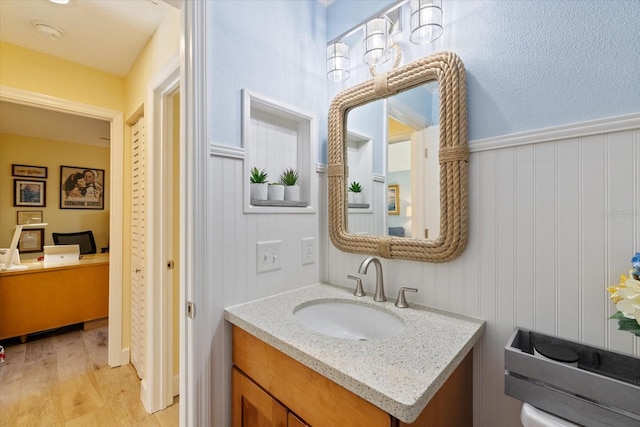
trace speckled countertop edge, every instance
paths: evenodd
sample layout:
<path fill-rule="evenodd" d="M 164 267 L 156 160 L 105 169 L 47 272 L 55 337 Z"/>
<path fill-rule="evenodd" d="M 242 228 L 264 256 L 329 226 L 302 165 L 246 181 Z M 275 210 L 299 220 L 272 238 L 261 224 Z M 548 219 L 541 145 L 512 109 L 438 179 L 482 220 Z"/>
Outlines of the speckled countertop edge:
<path fill-rule="evenodd" d="M 345 289 L 325 284 L 316 284 L 296 290 L 226 308 L 224 317 L 230 322 L 399 419 L 408 423 L 413 422 L 464 357 L 480 339 L 485 329 L 485 322 L 478 319 L 414 305 L 407 309 L 395 308 L 393 301 L 377 303 L 369 296 L 358 298 Z M 395 337 L 369 341 L 357 341 L 335 338 L 311 331 L 297 322 L 293 315 L 295 308 L 310 301 L 320 299 L 337 299 L 357 302 L 383 308 L 401 317 L 406 326 L 405 330 Z"/>

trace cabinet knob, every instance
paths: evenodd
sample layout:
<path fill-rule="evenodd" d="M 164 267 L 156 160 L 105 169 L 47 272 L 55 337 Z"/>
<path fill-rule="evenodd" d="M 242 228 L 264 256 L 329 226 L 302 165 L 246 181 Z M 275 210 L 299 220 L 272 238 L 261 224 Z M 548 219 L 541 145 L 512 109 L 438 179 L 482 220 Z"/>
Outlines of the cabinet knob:
<path fill-rule="evenodd" d="M 409 306 L 406 300 L 405 295 L 405 291 L 414 292 L 418 293 L 418 289 L 414 288 L 405 287 L 401 287 L 399 291 L 397 300 L 396 301 L 395 306 L 401 308 L 408 308 Z"/>

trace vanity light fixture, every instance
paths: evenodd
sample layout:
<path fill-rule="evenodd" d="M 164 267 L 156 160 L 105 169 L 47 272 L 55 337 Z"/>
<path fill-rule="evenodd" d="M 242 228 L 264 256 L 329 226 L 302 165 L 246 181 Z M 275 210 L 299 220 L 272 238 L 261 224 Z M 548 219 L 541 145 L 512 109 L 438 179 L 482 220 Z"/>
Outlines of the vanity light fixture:
<path fill-rule="evenodd" d="M 347 44 L 340 42 L 336 42 L 328 45 L 326 50 L 327 64 L 327 78 L 332 81 L 337 82 L 348 79 L 350 75 L 350 70 L 349 47 Z"/>
<path fill-rule="evenodd" d="M 69 0 L 50 0 L 48 1 L 52 3 L 64 5 L 69 3 Z"/>
<path fill-rule="evenodd" d="M 432 42 L 439 38 L 443 34 L 442 21 L 442 0 L 411 0 L 410 9 L 410 41 L 415 44 L 424 44 Z"/>
<path fill-rule="evenodd" d="M 401 53 L 397 44 L 391 38 L 397 33 L 402 33 L 401 19 L 403 15 L 403 7 L 409 5 L 405 20 L 408 15 L 410 24 L 409 39 L 413 44 L 424 44 L 432 42 L 441 37 L 443 33 L 442 14 L 442 0 L 399 0 L 391 6 L 347 31 L 329 42 L 326 50 L 327 78 L 332 81 L 338 82 L 348 79 L 350 75 L 349 46 L 346 40 L 362 30 L 364 34 L 363 45 L 363 61 L 370 66 L 371 73 L 374 74 L 376 65 L 384 63 L 390 59 L 392 47 L 396 52 L 396 63 L 400 63 Z"/>
<path fill-rule="evenodd" d="M 363 61 L 370 65 L 376 65 L 388 61 L 391 55 L 388 48 L 389 26 L 389 20 L 384 16 L 382 17 L 373 19 L 367 22 L 364 27 L 364 34 L 365 34 L 363 43 L 364 49 Z"/>

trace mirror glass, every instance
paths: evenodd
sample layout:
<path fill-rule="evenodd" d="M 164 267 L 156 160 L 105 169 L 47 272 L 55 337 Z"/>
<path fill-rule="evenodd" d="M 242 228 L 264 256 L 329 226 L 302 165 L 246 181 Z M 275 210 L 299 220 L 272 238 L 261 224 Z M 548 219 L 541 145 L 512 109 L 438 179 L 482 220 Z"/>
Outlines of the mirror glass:
<path fill-rule="evenodd" d="M 468 168 L 469 150 L 467 142 L 466 79 L 464 67 L 459 57 L 451 52 L 440 52 L 382 74 L 376 74 L 373 79 L 343 90 L 333 99 L 329 111 L 329 146 L 327 167 L 329 235 L 334 246 L 342 251 L 379 256 L 385 258 L 435 262 L 448 262 L 460 256 L 466 246 L 468 222 Z M 362 187 L 361 195 L 356 197 L 355 187 Z"/>
<path fill-rule="evenodd" d="M 438 151 L 439 141 L 439 104 L 438 81 L 433 81 L 409 89 L 384 99 L 379 99 L 353 108 L 347 114 L 347 157 L 348 171 L 347 184 L 349 209 L 348 222 L 349 232 L 362 235 L 373 235 L 416 238 L 420 239 L 438 237 L 440 225 L 440 196 Z M 360 195 L 348 189 L 356 181 L 362 189 Z"/>

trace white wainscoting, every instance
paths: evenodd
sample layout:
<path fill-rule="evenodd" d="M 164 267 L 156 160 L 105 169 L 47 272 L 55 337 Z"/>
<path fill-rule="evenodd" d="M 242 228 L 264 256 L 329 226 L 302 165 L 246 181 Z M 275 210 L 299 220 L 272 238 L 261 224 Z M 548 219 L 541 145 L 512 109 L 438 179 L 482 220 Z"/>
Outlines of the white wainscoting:
<path fill-rule="evenodd" d="M 302 287 L 319 281 L 321 260 L 319 247 L 322 241 L 317 214 L 257 213 L 247 214 L 243 212 L 243 194 L 244 182 L 250 178 L 245 174 L 243 150 L 211 146 L 208 167 L 209 185 L 211 194 L 207 195 L 208 223 L 194 232 L 208 232 L 210 256 L 207 266 L 210 286 L 204 304 L 213 310 L 200 310 L 197 319 L 210 325 L 211 331 L 211 372 L 202 372 L 213 377 L 213 383 L 215 407 L 224 410 L 224 425 L 230 425 L 231 344 L 230 326 L 224 322 L 223 308 Z M 280 254 L 282 261 L 282 270 L 256 274 L 256 242 L 282 240 L 282 250 Z M 312 264 L 302 265 L 302 237 L 314 237 L 316 244 L 316 261 Z"/>
<path fill-rule="evenodd" d="M 474 427 L 511 427 L 519 425 L 520 402 L 504 395 L 504 347 L 515 327 L 523 327 L 640 357 L 640 340 L 625 332 L 618 331 L 616 322 L 607 318 L 616 311 L 608 299 L 607 286 L 618 282 L 620 274 L 629 272 L 631 255 L 640 247 L 640 115 L 609 119 L 470 143 L 470 234 L 467 248 L 460 258 L 450 263 L 436 264 L 397 260 L 383 260 L 387 296 L 395 298 L 400 286 L 418 287 L 420 293 L 407 295 L 414 302 L 484 319 L 487 323 L 486 333 L 474 353 Z M 322 244 L 326 261 L 322 267 L 323 280 L 350 287 L 345 275 L 355 273 L 364 256 L 340 252 L 328 241 Z M 373 292 L 374 275 L 364 276 L 365 291 Z M 326 238 L 326 209 L 320 206 L 322 234 Z M 318 185 L 326 196 L 326 178 L 323 174 Z"/>

